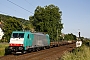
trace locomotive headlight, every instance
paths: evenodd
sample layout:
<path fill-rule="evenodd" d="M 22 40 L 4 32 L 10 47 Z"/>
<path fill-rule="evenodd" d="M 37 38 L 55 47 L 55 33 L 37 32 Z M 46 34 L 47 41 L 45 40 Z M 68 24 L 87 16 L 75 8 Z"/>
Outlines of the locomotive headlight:
<path fill-rule="evenodd" d="M 19 47 L 19 50 L 23 50 L 23 47 Z"/>
<path fill-rule="evenodd" d="M 12 49 L 14 47 L 9 47 L 9 49 Z"/>

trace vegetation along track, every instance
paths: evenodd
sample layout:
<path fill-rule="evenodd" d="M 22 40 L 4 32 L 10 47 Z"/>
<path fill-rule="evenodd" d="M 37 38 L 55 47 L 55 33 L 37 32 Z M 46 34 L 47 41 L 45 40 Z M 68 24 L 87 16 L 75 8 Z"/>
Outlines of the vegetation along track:
<path fill-rule="evenodd" d="M 57 47 L 52 48 L 39 51 L 35 52 L 33 52 L 21 55 L 9 55 L 1 57 L 0 56 L 0 60 L 56 60 L 61 57 L 62 54 L 66 51 L 70 51 L 75 48 L 75 43 L 71 44 L 70 44 Z"/>

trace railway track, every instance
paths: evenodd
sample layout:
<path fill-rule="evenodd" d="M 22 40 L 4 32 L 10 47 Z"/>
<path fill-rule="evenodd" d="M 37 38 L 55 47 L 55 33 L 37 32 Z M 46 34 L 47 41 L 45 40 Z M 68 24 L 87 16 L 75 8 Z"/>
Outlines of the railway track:
<path fill-rule="evenodd" d="M 61 46 L 52 48 L 39 51 L 35 52 L 33 52 L 21 55 L 9 55 L 1 57 L 0 56 L 0 60 L 58 60 L 58 58 L 60 58 L 65 51 L 70 51 L 75 48 L 75 43 L 71 44 L 63 45 Z"/>

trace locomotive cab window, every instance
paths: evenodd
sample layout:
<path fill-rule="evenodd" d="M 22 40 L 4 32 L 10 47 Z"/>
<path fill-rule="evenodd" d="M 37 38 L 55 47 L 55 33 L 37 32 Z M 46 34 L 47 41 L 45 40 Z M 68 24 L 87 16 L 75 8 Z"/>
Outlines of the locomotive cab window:
<path fill-rule="evenodd" d="M 29 33 L 27 38 L 29 39 Z"/>
<path fill-rule="evenodd" d="M 12 37 L 14 38 L 18 38 L 18 33 L 13 33 Z"/>
<path fill-rule="evenodd" d="M 13 33 L 12 37 L 15 38 L 24 38 L 24 33 Z"/>
<path fill-rule="evenodd" d="M 19 38 L 24 38 L 24 33 L 19 33 Z"/>

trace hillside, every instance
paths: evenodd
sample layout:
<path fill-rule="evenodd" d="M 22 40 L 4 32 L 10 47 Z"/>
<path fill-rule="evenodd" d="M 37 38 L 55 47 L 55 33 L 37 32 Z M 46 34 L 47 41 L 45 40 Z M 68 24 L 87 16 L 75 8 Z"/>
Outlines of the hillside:
<path fill-rule="evenodd" d="M 31 25 L 29 21 L 30 20 L 26 20 L 22 18 L 19 18 L 12 16 L 0 14 L 0 18 L 1 24 L 0 25 L 3 31 L 4 31 L 4 35 L 2 40 L 5 41 L 3 40 L 9 41 L 10 36 L 11 36 L 12 31 L 19 30 L 17 31 L 26 30 L 30 30 L 31 28 L 30 29 Z"/>

